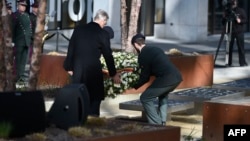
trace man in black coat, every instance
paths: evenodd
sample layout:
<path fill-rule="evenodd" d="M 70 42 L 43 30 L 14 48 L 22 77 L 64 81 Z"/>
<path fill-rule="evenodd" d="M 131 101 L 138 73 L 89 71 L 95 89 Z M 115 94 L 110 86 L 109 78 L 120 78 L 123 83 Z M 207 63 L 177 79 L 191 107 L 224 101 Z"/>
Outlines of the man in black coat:
<path fill-rule="evenodd" d="M 140 96 L 140 100 L 142 104 L 145 111 L 148 122 L 152 124 L 158 124 L 165 125 L 167 117 L 167 104 L 168 94 L 172 91 L 179 85 L 182 80 L 181 74 L 177 68 L 173 65 L 167 56 L 162 49 L 155 47 L 149 47 L 145 45 L 145 37 L 141 34 L 136 34 L 132 39 L 132 44 L 138 53 L 139 53 L 138 58 L 139 67 L 141 71 L 140 77 L 138 81 L 134 86 L 135 89 L 137 89 L 147 82 L 148 82 L 151 76 L 155 76 L 156 79 L 153 82 Z M 158 97 L 158 107 L 155 107 L 154 102 Z"/>
<path fill-rule="evenodd" d="M 238 7 L 238 1 L 236 0 L 231 0 L 231 8 L 229 7 L 225 12 L 223 19 L 223 23 L 226 24 L 226 22 L 230 23 L 231 20 L 232 22 L 231 40 L 229 46 L 229 51 L 228 66 L 231 66 L 232 64 L 232 58 L 234 41 L 236 40 L 237 45 L 238 49 L 239 65 L 242 66 L 246 66 L 248 65 L 245 58 L 244 39 L 244 24 L 248 23 L 247 22 L 247 17 L 245 12 L 243 8 Z M 229 31 L 230 33 L 230 28 Z"/>
<path fill-rule="evenodd" d="M 108 18 L 108 14 L 102 10 L 98 10 L 94 18 L 94 22 L 91 22 L 85 25 L 80 25 L 75 28 L 70 40 L 68 48 L 67 56 L 65 60 L 64 65 L 65 70 L 72 74 L 72 83 L 82 83 L 86 85 L 90 98 L 90 108 L 89 115 L 96 116 L 100 116 L 100 105 L 102 100 L 104 100 L 104 84 L 103 79 L 102 66 L 100 60 L 101 54 L 104 57 L 108 68 L 109 74 L 113 79 L 115 83 L 120 83 L 120 77 L 116 70 L 112 53 L 110 46 L 110 34 L 102 28 L 106 25 Z"/>

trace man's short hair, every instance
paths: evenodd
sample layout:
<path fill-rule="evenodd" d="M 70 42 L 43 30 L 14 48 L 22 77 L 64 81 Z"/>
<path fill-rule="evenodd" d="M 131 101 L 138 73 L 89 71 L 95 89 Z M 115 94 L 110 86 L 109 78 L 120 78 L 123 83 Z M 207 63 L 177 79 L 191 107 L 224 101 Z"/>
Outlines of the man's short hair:
<path fill-rule="evenodd" d="M 146 44 L 145 43 L 145 40 L 143 38 L 139 38 L 135 40 L 135 44 L 136 43 L 141 46 L 142 45 Z"/>
<path fill-rule="evenodd" d="M 96 20 L 100 20 L 101 19 L 106 21 L 110 18 L 109 17 L 106 11 L 105 11 L 101 9 L 99 9 L 96 13 L 95 17 L 94 18 L 94 22 Z"/>
<path fill-rule="evenodd" d="M 145 44 L 145 36 L 139 33 L 137 34 L 136 35 L 132 37 L 131 44 L 134 45 L 134 43 L 138 43 L 140 45 Z"/>

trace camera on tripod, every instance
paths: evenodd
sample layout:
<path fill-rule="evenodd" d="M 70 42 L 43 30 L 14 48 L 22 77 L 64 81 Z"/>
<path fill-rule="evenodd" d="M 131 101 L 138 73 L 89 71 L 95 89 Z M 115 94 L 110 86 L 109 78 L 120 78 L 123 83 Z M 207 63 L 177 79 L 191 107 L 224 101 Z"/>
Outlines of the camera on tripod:
<path fill-rule="evenodd" d="M 233 7 L 235 4 L 235 0 L 223 0 L 222 3 L 223 6 L 225 10 L 225 17 L 226 21 L 231 21 L 236 20 L 237 16 L 237 15 L 233 9 Z"/>

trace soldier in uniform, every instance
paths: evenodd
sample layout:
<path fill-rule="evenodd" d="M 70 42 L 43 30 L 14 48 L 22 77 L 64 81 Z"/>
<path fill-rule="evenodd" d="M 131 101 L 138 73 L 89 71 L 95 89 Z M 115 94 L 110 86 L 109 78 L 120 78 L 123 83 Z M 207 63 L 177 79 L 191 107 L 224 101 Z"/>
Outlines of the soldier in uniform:
<path fill-rule="evenodd" d="M 16 52 L 15 54 L 17 79 L 18 82 L 21 82 L 25 80 L 25 74 L 24 76 L 25 70 L 25 66 L 27 62 L 28 55 L 28 51 L 30 47 L 31 43 L 32 31 L 31 22 L 29 16 L 29 14 L 25 12 L 27 4 L 26 0 L 18 0 L 17 11 L 12 14 L 12 18 L 13 22 L 12 21 L 13 41 L 15 46 Z"/>

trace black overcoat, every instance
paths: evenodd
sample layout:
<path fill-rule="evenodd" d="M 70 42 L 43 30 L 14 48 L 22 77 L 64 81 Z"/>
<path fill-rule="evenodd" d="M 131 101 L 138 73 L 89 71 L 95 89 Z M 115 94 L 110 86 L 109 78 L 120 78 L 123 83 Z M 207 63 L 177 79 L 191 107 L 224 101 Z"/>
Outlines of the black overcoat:
<path fill-rule="evenodd" d="M 100 100 L 104 100 L 104 86 L 103 79 L 102 66 L 100 60 L 102 54 L 104 58 L 108 67 L 109 75 L 113 77 L 116 73 L 116 69 L 114 64 L 114 60 L 112 55 L 112 51 L 110 47 L 110 41 L 108 33 L 104 30 L 95 22 L 91 22 L 85 25 L 80 25 L 75 28 L 71 37 L 68 48 L 67 56 L 64 62 L 64 67 L 66 71 L 73 71 L 72 83 L 84 83 L 87 87 L 91 100 L 95 99 Z"/>

